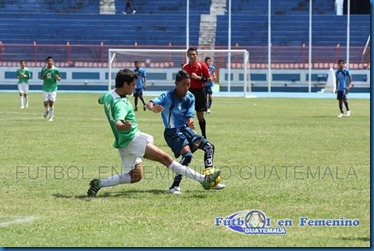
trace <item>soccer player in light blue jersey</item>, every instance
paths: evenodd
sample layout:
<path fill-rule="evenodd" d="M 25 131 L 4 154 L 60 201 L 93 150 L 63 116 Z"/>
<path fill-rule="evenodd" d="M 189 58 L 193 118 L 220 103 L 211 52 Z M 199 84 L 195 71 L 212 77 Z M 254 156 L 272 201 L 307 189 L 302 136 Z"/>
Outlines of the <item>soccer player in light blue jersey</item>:
<path fill-rule="evenodd" d="M 345 106 L 347 111 L 346 112 L 346 116 L 350 116 L 350 111 L 349 106 L 347 101 L 347 97 L 350 87 L 351 87 L 352 77 L 348 69 L 344 67 L 344 60 L 340 59 L 339 61 L 338 59 L 338 69 L 336 72 L 336 86 L 337 98 L 339 102 L 339 105 L 340 113 L 338 116 L 339 118 L 344 116 L 343 104 L 343 102 Z"/>
<path fill-rule="evenodd" d="M 143 104 L 143 110 L 146 111 L 146 106 L 145 102 L 143 98 L 143 90 L 146 90 L 146 84 L 147 76 L 146 71 L 143 67 L 142 69 L 139 61 L 135 61 L 134 63 L 135 67 L 134 71 L 137 75 L 138 76 L 136 84 L 136 87 L 133 94 L 134 97 L 135 107 L 134 111 L 137 111 L 138 101 L 138 99 L 139 97 Z"/>
<path fill-rule="evenodd" d="M 204 60 L 204 61 L 208 68 L 211 76 L 211 81 L 209 81 L 205 82 L 205 90 L 207 97 L 207 112 L 209 115 L 211 111 L 210 110 L 212 103 L 212 97 L 213 91 L 214 81 L 216 78 L 215 72 L 216 68 L 212 63 L 212 61 L 210 57 L 206 57 Z"/>
<path fill-rule="evenodd" d="M 151 100 L 147 105 L 148 109 L 156 113 L 161 112 L 162 119 L 165 127 L 164 136 L 166 142 L 173 152 L 176 158 L 182 155 L 181 165 L 188 166 L 192 160 L 192 153 L 198 149 L 204 150 L 204 162 L 205 168 L 213 168 L 214 149 L 214 145 L 202 136 L 197 134 L 194 130 L 194 123 L 195 97 L 189 90 L 191 81 L 190 76 L 185 70 L 181 70 L 177 73 L 175 83 L 176 87 L 172 90 L 164 93 L 158 97 Z M 180 194 L 180 183 L 182 179 L 181 175 L 177 174 L 172 185 L 169 189 L 169 192 L 173 194 Z M 221 189 L 225 187 L 225 185 L 219 183 L 211 189 Z"/>

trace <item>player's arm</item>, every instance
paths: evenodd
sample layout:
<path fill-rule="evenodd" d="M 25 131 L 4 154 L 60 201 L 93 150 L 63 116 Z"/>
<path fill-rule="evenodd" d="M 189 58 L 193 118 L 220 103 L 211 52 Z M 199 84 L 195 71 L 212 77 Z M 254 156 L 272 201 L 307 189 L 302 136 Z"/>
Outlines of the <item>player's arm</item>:
<path fill-rule="evenodd" d="M 348 74 L 348 82 L 347 89 L 348 91 L 351 87 L 352 79 L 352 77 L 349 71 Z"/>
<path fill-rule="evenodd" d="M 194 121 L 192 117 L 188 118 L 187 119 L 187 123 L 186 123 L 188 127 L 192 128 L 190 129 L 195 129 Z"/>
<path fill-rule="evenodd" d="M 144 79 L 143 83 L 144 83 L 143 89 L 146 90 L 147 88 L 146 84 L 146 80 L 147 80 L 145 76 Z"/>
<path fill-rule="evenodd" d="M 128 112 L 126 108 L 126 107 L 123 106 L 122 102 L 115 101 L 115 103 L 112 107 L 110 112 L 112 112 L 113 119 L 115 122 L 115 126 L 118 131 L 122 132 L 124 131 L 128 131 L 132 126 L 131 121 L 125 120 L 126 117 Z"/>
<path fill-rule="evenodd" d="M 41 72 L 41 76 L 40 79 L 43 80 L 46 78 L 45 68 L 42 68 Z"/>
<path fill-rule="evenodd" d="M 206 82 L 211 82 L 213 80 L 211 75 L 210 74 L 209 68 L 205 65 L 207 64 L 203 64 L 202 67 L 203 79 L 202 77 L 201 81 Z"/>
<path fill-rule="evenodd" d="M 147 75 L 145 69 L 144 72 L 144 76 L 143 74 L 144 83 L 143 81 L 144 84 L 143 89 L 146 90 L 147 86 L 146 85 L 147 79 Z"/>
<path fill-rule="evenodd" d="M 132 125 L 130 121 L 121 120 L 118 120 L 115 122 L 115 126 L 118 131 L 126 131 L 130 129 Z"/>
<path fill-rule="evenodd" d="M 55 79 L 59 81 L 61 80 L 60 74 L 59 71 L 56 71 L 55 75 Z"/>
<path fill-rule="evenodd" d="M 29 79 L 30 77 L 30 72 L 26 70 L 24 74 L 22 71 L 17 72 L 17 78 L 19 78 L 19 75 L 24 78 Z"/>
<path fill-rule="evenodd" d="M 211 75 L 213 81 L 215 81 L 217 78 L 215 71 L 216 70 L 215 67 L 214 68 Z"/>
<path fill-rule="evenodd" d="M 146 106 L 147 109 L 155 113 L 158 113 L 163 111 L 163 107 L 160 105 L 156 104 L 155 105 L 153 101 L 150 101 Z"/>
<path fill-rule="evenodd" d="M 153 99 L 146 105 L 147 109 L 153 112 L 157 113 L 162 112 L 164 108 L 163 107 L 166 103 L 168 98 L 167 93 L 163 93 L 158 97 Z"/>
<path fill-rule="evenodd" d="M 194 72 L 191 74 L 191 77 L 192 79 L 201 80 L 201 77 L 199 76 Z"/>
<path fill-rule="evenodd" d="M 98 99 L 98 103 L 102 105 L 103 104 L 103 100 L 104 94 L 102 94 Z"/>

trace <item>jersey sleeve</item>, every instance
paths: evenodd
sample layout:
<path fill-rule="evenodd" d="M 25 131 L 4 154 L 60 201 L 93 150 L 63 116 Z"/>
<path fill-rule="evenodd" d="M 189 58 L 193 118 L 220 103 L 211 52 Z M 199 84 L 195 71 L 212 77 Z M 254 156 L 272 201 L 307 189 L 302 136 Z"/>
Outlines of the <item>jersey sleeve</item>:
<path fill-rule="evenodd" d="M 349 78 L 352 78 L 352 76 L 349 70 L 347 70 L 347 74 Z"/>
<path fill-rule="evenodd" d="M 60 73 L 58 68 L 56 68 L 54 73 L 56 73 L 54 74 L 60 76 Z"/>
<path fill-rule="evenodd" d="M 206 65 L 205 63 L 200 64 L 202 65 L 202 69 L 203 77 L 208 78 L 210 77 L 210 73 L 209 69 Z"/>
<path fill-rule="evenodd" d="M 159 97 L 152 99 L 151 102 L 158 105 L 165 106 L 165 105 L 167 102 L 168 97 L 167 93 L 162 93 Z"/>
<path fill-rule="evenodd" d="M 103 94 L 99 97 L 98 102 L 98 103 L 102 105 L 103 103 L 104 105 L 104 98 L 105 94 Z"/>
<path fill-rule="evenodd" d="M 117 99 L 119 100 L 115 100 L 114 103 L 112 111 L 112 113 L 114 121 L 123 120 L 125 120 L 126 116 L 128 112 L 128 109 L 127 111 L 126 107 L 121 99 Z"/>
<path fill-rule="evenodd" d="M 215 73 L 216 67 L 214 66 L 212 66 L 211 71 L 213 73 Z"/>

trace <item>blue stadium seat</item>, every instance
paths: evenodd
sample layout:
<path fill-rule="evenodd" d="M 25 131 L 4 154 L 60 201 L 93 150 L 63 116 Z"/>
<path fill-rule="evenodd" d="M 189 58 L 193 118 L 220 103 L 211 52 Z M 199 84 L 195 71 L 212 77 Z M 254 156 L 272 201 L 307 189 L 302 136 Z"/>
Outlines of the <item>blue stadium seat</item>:
<path fill-rule="evenodd" d="M 106 45 L 144 45 L 165 46 L 170 43 L 175 46 L 183 46 L 186 42 L 186 6 L 177 2 L 164 0 L 160 1 L 143 0 L 133 1 L 133 6 L 137 11 L 136 15 L 122 15 L 125 5 L 125 1 L 115 1 L 116 7 L 116 15 L 100 15 L 98 1 L 94 0 L 52 0 L 48 1 L 26 0 L 7 0 L 0 2 L 0 39 L 3 44 L 31 44 L 35 41 L 39 44 L 92 44 L 98 45 L 102 42 Z M 309 0 L 290 0 L 286 1 L 272 1 L 272 46 L 301 46 L 308 43 L 309 7 Z M 238 45 L 242 47 L 257 46 L 266 46 L 268 42 L 268 2 L 263 0 L 232 0 L 232 45 Z M 313 46 L 346 46 L 346 16 L 335 16 L 333 1 L 313 0 Z M 198 45 L 201 14 L 207 14 L 210 10 L 210 1 L 190 0 L 190 35 L 189 40 L 191 45 Z M 350 46 L 364 46 L 368 37 L 370 28 L 370 15 L 351 15 L 351 22 Z M 228 14 L 217 16 L 216 46 L 227 46 L 228 28 Z M 329 60 L 335 57 L 333 50 L 330 54 L 315 56 Z M 283 53 L 279 52 L 274 58 L 288 58 Z M 11 50 L 18 50 L 14 48 L 7 48 L 7 56 Z M 62 51 L 67 48 L 53 48 Z M 259 54 L 265 52 L 253 52 L 253 55 Z M 251 55 L 251 60 L 257 60 Z M 90 50 L 82 47 L 81 50 Z"/>

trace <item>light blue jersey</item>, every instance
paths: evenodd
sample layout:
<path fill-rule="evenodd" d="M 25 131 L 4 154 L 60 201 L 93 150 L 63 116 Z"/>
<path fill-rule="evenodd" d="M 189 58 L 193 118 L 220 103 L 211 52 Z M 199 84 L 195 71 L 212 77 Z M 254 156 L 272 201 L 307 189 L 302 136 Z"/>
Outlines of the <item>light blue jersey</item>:
<path fill-rule="evenodd" d="M 216 67 L 213 65 L 212 65 L 208 67 L 210 74 L 211 77 L 213 78 L 215 70 L 216 70 Z M 210 82 L 205 82 L 205 87 L 212 87 L 214 85 L 214 81 L 213 80 Z"/>
<path fill-rule="evenodd" d="M 145 78 L 147 77 L 146 70 L 144 68 L 140 68 L 138 69 L 134 69 L 134 71 L 138 76 L 136 84 L 136 89 L 143 89 L 145 82 Z"/>
<path fill-rule="evenodd" d="M 349 83 L 349 79 L 351 78 L 351 75 L 348 69 L 344 68 L 343 70 L 338 69 L 336 72 L 336 79 L 338 82 L 337 92 L 338 91 L 345 91 Z"/>
<path fill-rule="evenodd" d="M 176 94 L 176 89 L 163 93 L 158 97 L 151 100 L 154 104 L 161 105 L 164 109 L 161 114 L 165 128 L 180 128 L 186 126 L 187 118 L 191 118 L 194 117 L 195 101 L 194 95 L 190 92 L 188 90 L 186 94 L 181 100 Z"/>

